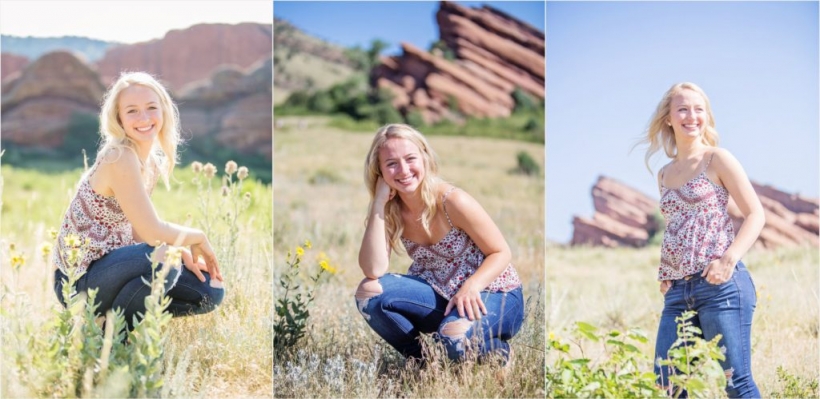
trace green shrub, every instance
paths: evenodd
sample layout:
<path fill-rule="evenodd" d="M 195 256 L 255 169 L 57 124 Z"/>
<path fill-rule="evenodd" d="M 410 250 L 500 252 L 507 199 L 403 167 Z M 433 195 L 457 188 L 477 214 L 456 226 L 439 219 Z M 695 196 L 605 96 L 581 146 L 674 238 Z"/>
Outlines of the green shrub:
<path fill-rule="evenodd" d="M 779 399 L 782 398 L 816 398 L 820 396 L 818 389 L 818 380 L 814 379 L 808 379 L 791 374 L 785 370 L 782 366 L 778 366 L 776 370 L 777 378 L 778 382 L 783 385 L 783 390 L 771 392 L 771 397 Z"/>
<path fill-rule="evenodd" d="M 570 344 L 550 333 L 547 342 L 547 350 L 551 352 L 555 360 L 546 366 L 546 389 L 549 398 L 578 397 L 633 398 L 640 397 L 664 397 L 668 395 L 656 385 L 656 376 L 652 370 L 654 362 L 637 347 L 648 342 L 646 334 L 634 328 L 625 333 L 615 330 L 603 334 L 594 325 L 578 321 L 572 331 L 573 339 L 568 340 L 576 347 L 581 356 L 573 358 Z M 675 320 L 678 324 L 678 339 L 669 351 L 667 360 L 660 360 L 660 365 L 672 367 L 675 371 L 670 376 L 670 381 L 674 387 L 673 397 L 679 397 L 684 389 L 693 397 L 713 397 L 722 395 L 727 380 L 719 361 L 725 358 L 718 344 L 720 335 L 709 341 L 699 338 L 701 331 L 690 322 L 691 318 L 695 316 L 695 312 L 687 312 Z M 600 345 L 603 353 L 592 358 L 587 356 L 590 344 Z"/>
<path fill-rule="evenodd" d="M 536 161 L 525 151 L 521 151 L 517 153 L 517 167 L 515 171 L 518 173 L 527 175 L 532 176 L 536 176 L 540 175 L 540 167 Z"/>
<path fill-rule="evenodd" d="M 419 129 L 425 127 L 425 122 L 420 112 L 416 110 L 408 112 L 405 118 L 405 122 L 409 125 L 415 128 Z"/>
<path fill-rule="evenodd" d="M 520 87 L 516 87 L 512 94 L 513 99 L 515 103 L 514 112 L 524 112 L 535 111 L 539 109 L 539 105 L 538 101 L 524 91 Z M 542 109 L 544 107 L 540 107 Z"/>

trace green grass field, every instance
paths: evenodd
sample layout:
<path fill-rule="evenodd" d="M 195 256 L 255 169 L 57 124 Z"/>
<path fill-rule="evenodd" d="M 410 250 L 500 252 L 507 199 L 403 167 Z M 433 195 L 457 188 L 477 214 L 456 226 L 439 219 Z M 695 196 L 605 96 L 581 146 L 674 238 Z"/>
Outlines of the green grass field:
<path fill-rule="evenodd" d="M 205 219 L 200 213 L 199 198 L 210 198 L 209 215 L 214 219 L 211 239 L 220 261 L 227 291 L 223 304 L 214 312 L 202 316 L 173 319 L 166 333 L 163 380 L 172 397 L 228 397 L 269 396 L 272 389 L 272 298 L 270 284 L 272 280 L 272 191 L 270 186 L 253 182 L 254 170 L 241 191 L 251 194 L 250 207 L 240 215 L 236 223 L 239 231 L 235 255 L 231 255 L 224 220 L 228 207 L 220 201 L 218 177 L 213 180 L 214 192 L 206 196 L 199 196 L 191 181 L 194 175 L 188 168 L 180 168 L 169 191 L 158 183 L 152 198 L 159 215 L 165 220 L 181 223 L 192 217 L 196 226 Z M 39 388 L 34 381 L 21 378 L 15 361 L 18 357 L 37 358 L 44 354 L 29 353 L 26 342 L 53 334 L 46 326 L 59 304 L 52 289 L 53 267 L 40 254 L 41 244 L 51 241 L 48 231 L 58 227 L 82 169 L 47 174 L 3 165 L 2 230 L 0 237 L 2 290 L 2 376 L 0 397 L 32 397 Z M 26 261 L 18 271 L 9 267 L 11 251 L 22 255 Z M 221 173 L 225 165 L 217 165 Z"/>

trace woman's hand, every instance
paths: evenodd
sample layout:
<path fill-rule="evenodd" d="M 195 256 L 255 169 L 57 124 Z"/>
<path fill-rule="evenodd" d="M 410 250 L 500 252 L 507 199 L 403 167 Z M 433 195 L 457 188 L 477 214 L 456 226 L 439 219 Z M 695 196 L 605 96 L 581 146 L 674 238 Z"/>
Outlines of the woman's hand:
<path fill-rule="evenodd" d="M 214 279 L 219 281 L 223 281 L 221 273 L 219 269 L 218 262 L 215 254 L 211 247 L 207 237 L 201 243 L 191 245 L 191 252 L 192 258 L 198 261 L 201 256 L 207 266 L 207 270 L 213 280 Z M 205 279 L 199 271 L 195 271 L 188 267 L 203 283 Z"/>
<path fill-rule="evenodd" d="M 396 191 L 389 186 L 382 177 L 379 177 L 376 184 L 375 203 L 383 206 L 389 201 L 396 195 Z"/>
<path fill-rule="evenodd" d="M 660 292 L 665 296 L 668 291 L 671 287 L 672 285 L 672 281 L 670 280 L 663 280 L 661 281 L 660 282 Z"/>
<path fill-rule="evenodd" d="M 201 282 L 205 282 L 205 278 L 201 272 L 208 271 L 207 264 L 199 259 L 194 260 L 193 256 L 190 250 L 184 247 L 180 249 L 182 262 L 186 269 L 192 272 Z"/>
<path fill-rule="evenodd" d="M 481 299 L 480 292 L 479 290 L 473 288 L 471 284 L 465 283 L 451 299 L 447 305 L 444 314 L 446 317 L 455 306 L 460 317 L 466 317 L 471 321 L 478 319 L 487 314 L 487 310 Z"/>
<path fill-rule="evenodd" d="M 711 261 L 704 269 L 701 276 L 705 278 L 708 283 L 715 285 L 720 285 L 730 280 L 733 274 L 736 262 L 726 253 L 722 258 Z"/>

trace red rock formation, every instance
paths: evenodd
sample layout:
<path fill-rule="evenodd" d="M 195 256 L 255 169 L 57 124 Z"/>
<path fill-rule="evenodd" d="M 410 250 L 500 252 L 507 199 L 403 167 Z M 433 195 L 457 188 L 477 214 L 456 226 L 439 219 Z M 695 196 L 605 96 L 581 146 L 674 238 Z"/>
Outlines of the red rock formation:
<path fill-rule="evenodd" d="M 657 202 L 643 194 L 611 178 L 600 176 L 592 190 L 595 213 L 592 220 L 579 217 L 575 217 L 573 221 L 574 229 L 571 245 L 591 245 L 613 247 L 623 246 L 640 247 L 646 245 L 651 233 L 658 229 L 658 224 L 654 217 Z"/>
<path fill-rule="evenodd" d="M 6 80 L 2 86 L 2 128 L 3 139 L 17 144 L 34 145 L 51 148 L 61 145 L 68 130 L 71 119 L 75 114 L 84 114 L 92 117 L 98 114 L 100 100 L 105 90 L 96 73 L 70 52 L 59 51 L 46 54 L 25 68 L 17 78 Z"/>
<path fill-rule="evenodd" d="M 4 81 L 8 78 L 13 78 L 20 75 L 19 74 L 25 66 L 29 64 L 29 59 L 26 57 L 9 53 L 2 53 L 0 56 L 0 82 Z"/>
<path fill-rule="evenodd" d="M 217 71 L 210 79 L 189 84 L 179 98 L 181 123 L 185 131 L 191 133 L 193 137 L 204 135 L 213 135 L 218 143 L 246 153 L 264 154 L 268 159 L 272 159 L 272 86 L 271 71 L 272 63 L 270 58 L 263 62 L 259 62 L 246 72 L 232 67 L 224 67 Z"/>
<path fill-rule="evenodd" d="M 468 8 L 452 3 L 442 2 L 436 15 L 441 38 L 454 53 L 456 59 L 452 61 L 446 59 L 437 52 L 431 54 L 406 43 L 402 43 L 403 55 L 383 58 L 382 64 L 373 69 L 371 76 L 373 86 L 390 90 L 394 95 L 393 105 L 403 113 L 418 112 L 426 123 L 435 123 L 443 119 L 460 120 L 450 109 L 457 107 L 460 112 L 470 116 L 495 118 L 509 116 L 514 108 L 513 92 L 517 86 L 536 98 L 544 98 L 545 59 L 544 54 L 544 33 L 501 12 L 486 6 L 479 9 Z"/>
<path fill-rule="evenodd" d="M 108 50 L 105 56 L 95 64 L 104 84 L 108 85 L 116 79 L 123 70 L 139 70 L 149 72 L 157 76 L 174 91 L 180 90 L 186 84 L 203 79 L 208 79 L 216 68 L 223 65 L 234 65 L 240 68 L 247 68 L 257 62 L 271 57 L 272 49 L 272 34 L 270 25 L 251 23 L 243 23 L 235 25 L 219 24 L 199 24 L 186 29 L 169 31 L 163 38 L 141 43 L 116 47 Z"/>
<path fill-rule="evenodd" d="M 646 245 L 648 239 L 658 227 L 654 217 L 658 203 L 645 195 L 617 181 L 600 176 L 592 190 L 595 213 L 592 219 L 575 216 L 573 222 L 574 230 L 571 245 L 587 245 L 613 247 L 623 246 L 638 247 Z M 752 182 L 764 208 L 766 223 L 754 246 L 766 249 L 784 246 L 796 246 L 803 245 L 820 246 L 819 228 L 820 222 L 820 207 L 817 199 L 803 197 L 786 193 L 769 186 L 763 186 Z M 742 214 L 734 201 L 730 199 L 728 209 L 736 232 L 743 221 Z"/>

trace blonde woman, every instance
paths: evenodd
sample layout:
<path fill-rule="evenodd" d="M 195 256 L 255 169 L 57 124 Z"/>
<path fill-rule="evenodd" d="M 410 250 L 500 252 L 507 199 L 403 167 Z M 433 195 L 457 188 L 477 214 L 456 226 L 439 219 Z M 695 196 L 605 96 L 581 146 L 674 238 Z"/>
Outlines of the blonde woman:
<path fill-rule="evenodd" d="M 649 145 L 645 160 L 648 168 L 650 157 L 662 148 L 671 161 L 658 172 L 658 183 L 661 197 L 660 208 L 667 225 L 663 238 L 658 278 L 664 299 L 664 305 L 657 336 L 655 356 L 659 384 L 672 394 L 674 389 L 667 377 L 676 371 L 659 365 L 657 361 L 667 358 L 668 351 L 677 338 L 675 318 L 688 310 L 697 311 L 693 324 L 702 330 L 703 338 L 710 340 L 718 334 L 722 335 L 719 345 L 725 348 L 726 359 L 721 363 L 727 376 L 726 392 L 731 397 L 761 397 L 752 376 L 751 363 L 751 324 L 756 301 L 755 289 L 750 275 L 741 259 L 756 240 L 765 222 L 763 208 L 742 166 L 728 151 L 717 147 L 718 139 L 709 99 L 701 88 L 691 83 L 679 83 L 671 87 L 665 94 L 652 118 L 645 141 Z M 736 233 L 726 207 L 731 196 L 744 216 L 744 221 Z"/>
<path fill-rule="evenodd" d="M 464 191 L 444 182 L 437 176 L 438 168 L 435 154 L 422 134 L 408 125 L 392 124 L 383 127 L 376 133 L 365 163 L 365 181 L 371 198 L 365 233 L 359 253 L 359 264 L 365 277 L 355 295 L 359 310 L 372 329 L 405 357 L 423 360 L 422 346 L 418 339 L 421 333 L 430 333 L 445 347 L 449 358 L 461 361 L 472 349 L 481 360 L 491 354 L 498 354 L 507 364 L 511 356 L 511 348 L 508 342 L 518 331 L 523 323 L 524 307 L 521 283 L 511 260 L 511 253 L 507 243 L 496 225 L 477 201 Z M 406 275 L 387 273 L 390 254 L 405 251 L 414 260 Z"/>
<path fill-rule="evenodd" d="M 173 299 L 168 310 L 176 316 L 209 312 L 222 302 L 224 291 L 218 261 L 205 234 L 200 230 L 163 221 L 158 216 L 149 197 L 158 178 L 162 177 L 166 187 L 176 164 L 179 135 L 178 111 L 166 89 L 149 74 L 137 72 L 122 74 L 106 93 L 100 114 L 101 148 L 93 165 L 81 178 L 77 191 L 65 214 L 58 236 L 53 257 L 55 268 L 54 288 L 60 302 L 66 305 L 61 291 L 71 267 L 82 273 L 75 287 L 78 292 L 94 288 L 99 289 L 96 299 L 100 315 L 111 309 L 122 309 L 129 329 L 133 328 L 133 319 L 145 311 L 144 300 L 151 290 L 143 280 L 151 281 L 153 271 L 151 257 L 163 261 L 166 245 L 162 245 L 155 254 L 155 245 L 166 244 L 191 247 L 182 251 L 183 269 L 172 269 L 166 280 L 166 293 Z M 83 246 L 80 259 L 69 262 L 68 237 L 76 237 Z"/>

